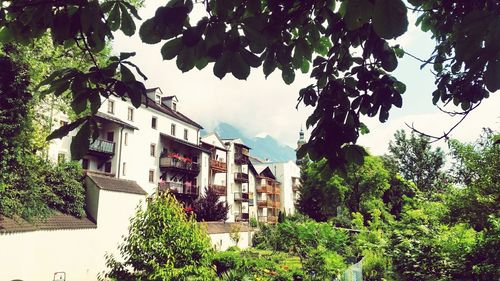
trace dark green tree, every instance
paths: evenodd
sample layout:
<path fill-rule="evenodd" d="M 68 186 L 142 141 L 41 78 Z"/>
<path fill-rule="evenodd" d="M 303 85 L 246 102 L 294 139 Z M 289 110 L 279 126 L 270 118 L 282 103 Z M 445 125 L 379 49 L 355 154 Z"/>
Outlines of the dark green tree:
<path fill-rule="evenodd" d="M 392 170 L 396 170 L 407 180 L 414 182 L 419 190 L 424 191 L 434 191 L 438 190 L 446 184 L 442 170 L 444 163 L 444 154 L 440 148 L 433 149 L 429 142 L 429 138 L 412 132 L 409 138 L 403 130 L 398 130 L 394 136 L 394 140 L 389 143 L 389 154 L 385 156 L 384 164 Z"/>
<path fill-rule="evenodd" d="M 378 117 L 381 122 L 387 121 L 392 106 L 401 107 L 406 86 L 391 74 L 398 66 L 398 59 L 407 52 L 388 41 L 406 33 L 408 24 L 407 8 L 419 14 L 416 23 L 423 31 L 430 32 L 436 43 L 435 50 L 429 58 L 420 59 L 424 65 L 432 65 L 436 81 L 436 89 L 432 94 L 432 103 L 453 103 L 463 109 L 465 115 L 477 106 L 481 101 L 500 88 L 499 32 L 498 28 L 500 4 L 496 0 L 458 1 L 410 0 L 408 6 L 401 0 L 344 0 L 339 3 L 332 0 L 295 0 L 291 1 L 265 0 L 232 1 L 228 0 L 208 0 L 199 2 L 207 11 L 206 16 L 196 22 L 191 17 L 193 0 L 171 0 L 157 10 L 154 16 L 141 23 L 139 34 L 143 42 L 150 44 L 163 43 L 161 52 L 164 59 L 175 59 L 180 71 L 189 71 L 195 67 L 201 69 L 211 63 L 215 77 L 223 78 L 228 72 L 238 79 L 247 79 L 251 68 L 261 67 L 266 77 L 278 68 L 285 83 L 294 81 L 295 71 L 310 72 L 315 82 L 299 91 L 299 102 L 316 108 L 307 121 L 307 127 L 314 127 L 309 140 L 298 152 L 298 156 L 309 154 L 312 160 L 327 159 L 332 168 L 362 159 L 363 148 L 355 145 L 359 135 L 366 128 L 360 121 L 360 116 Z M 0 42 L 17 42 L 26 44 L 49 30 L 55 44 L 66 46 L 74 44 L 91 56 L 102 51 L 118 29 L 130 37 L 137 29 L 133 18 L 140 19 L 135 7 L 126 1 L 56 1 L 2 0 L 0 16 Z M 72 154 L 77 158 L 84 154 L 91 136 L 95 137 L 96 124 L 93 117 L 99 105 L 99 95 L 106 97 L 112 93 L 129 98 L 137 108 L 146 88 L 136 78 L 132 70 L 143 76 L 135 65 L 128 60 L 134 53 L 124 53 L 101 65 L 94 60 L 94 66 L 88 69 L 67 68 L 56 71 L 44 81 L 48 91 L 58 96 L 67 91 L 72 91 L 72 108 L 78 115 L 90 104 L 90 115 L 82 117 L 50 135 L 48 139 L 64 136 L 69 131 L 80 127 L 80 132 L 75 136 Z M 355 54 L 354 49 L 363 50 Z"/>
<path fill-rule="evenodd" d="M 196 219 L 199 221 L 223 221 L 227 220 L 227 215 L 229 211 L 229 207 L 223 202 L 219 200 L 220 196 L 212 189 L 205 188 L 205 194 L 193 202 L 193 210 L 196 215 Z"/>

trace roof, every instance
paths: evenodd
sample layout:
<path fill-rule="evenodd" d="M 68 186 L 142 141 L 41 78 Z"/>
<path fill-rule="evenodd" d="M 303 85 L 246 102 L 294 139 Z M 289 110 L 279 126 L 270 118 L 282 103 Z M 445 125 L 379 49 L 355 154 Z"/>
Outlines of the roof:
<path fill-rule="evenodd" d="M 211 153 L 211 151 L 198 145 L 188 142 L 184 140 L 179 139 L 163 133 L 160 133 L 160 136 L 173 141 L 189 147 L 191 148 L 205 152 L 209 154 Z"/>
<path fill-rule="evenodd" d="M 146 191 L 143 190 L 135 181 L 129 180 L 120 179 L 107 176 L 94 174 L 90 173 L 87 173 L 87 177 L 93 181 L 96 186 L 103 190 L 141 195 L 147 195 Z"/>
<path fill-rule="evenodd" d="M 248 166 L 251 172 L 252 172 L 256 175 L 260 174 L 256 171 L 256 170 L 251 161 L 248 163 Z"/>
<path fill-rule="evenodd" d="M 217 133 L 213 132 L 211 132 L 201 138 L 201 142 L 207 145 L 212 147 L 216 147 L 216 148 L 224 151 L 228 151 L 226 147 L 225 148 L 224 143 L 220 138 Z M 219 141 L 222 146 L 223 147 L 216 145 L 218 144 L 213 144 L 206 141 L 204 140 L 211 136 L 215 136 L 215 138 Z"/>
<path fill-rule="evenodd" d="M 138 130 L 138 128 L 116 117 L 105 113 L 99 112 L 98 112 L 94 115 L 102 119 L 110 121 L 126 127 L 131 129 Z"/>
<path fill-rule="evenodd" d="M 207 226 L 207 230 L 208 234 L 213 234 L 230 233 L 231 229 L 231 226 L 239 223 L 235 223 L 215 222 L 203 222 L 202 224 L 208 225 Z M 238 224 L 241 226 L 240 231 L 243 232 L 252 231 L 252 228 L 245 224 Z"/>
<path fill-rule="evenodd" d="M 178 98 L 174 95 L 170 95 L 172 96 L 166 96 L 161 98 L 162 102 L 164 100 L 170 100 L 175 98 L 175 101 L 178 102 Z"/>
<path fill-rule="evenodd" d="M 248 146 L 243 143 L 243 141 L 239 138 L 224 138 L 220 140 L 226 143 L 233 143 L 235 145 L 244 147 L 248 149 L 250 149 L 252 148 Z"/>
<path fill-rule="evenodd" d="M 201 129 L 203 129 L 203 127 L 178 111 L 175 111 L 168 107 L 160 104 L 158 104 L 153 100 L 150 98 L 146 96 L 142 96 L 142 102 L 146 107 L 151 108 L 155 110 L 170 116 Z"/>
<path fill-rule="evenodd" d="M 55 212 L 47 218 L 36 222 L 30 223 L 20 218 L 16 219 L 9 218 L 4 216 L 0 216 L 0 233 L 28 232 L 30 231 L 49 230 L 86 229 L 91 229 L 97 227 L 96 223 L 85 217 L 83 218 L 79 218 L 69 215 L 58 212 Z"/>
<path fill-rule="evenodd" d="M 271 169 L 267 166 L 262 166 L 258 165 L 260 166 L 255 167 L 258 172 L 259 175 L 265 177 L 270 178 L 276 180 L 276 178 L 274 174 L 272 173 Z"/>

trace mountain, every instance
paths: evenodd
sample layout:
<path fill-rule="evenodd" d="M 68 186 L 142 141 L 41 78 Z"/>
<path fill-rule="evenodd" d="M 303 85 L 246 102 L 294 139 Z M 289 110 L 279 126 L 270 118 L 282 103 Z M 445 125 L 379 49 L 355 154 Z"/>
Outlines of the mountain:
<path fill-rule="evenodd" d="M 238 129 L 227 123 L 219 123 L 214 130 L 222 139 L 231 139 L 240 138 L 245 144 L 251 148 L 250 155 L 263 160 L 267 159 L 273 162 L 278 162 L 295 161 L 296 157 L 295 151 L 292 147 L 285 145 L 268 135 L 264 137 L 249 137 L 245 135 Z"/>

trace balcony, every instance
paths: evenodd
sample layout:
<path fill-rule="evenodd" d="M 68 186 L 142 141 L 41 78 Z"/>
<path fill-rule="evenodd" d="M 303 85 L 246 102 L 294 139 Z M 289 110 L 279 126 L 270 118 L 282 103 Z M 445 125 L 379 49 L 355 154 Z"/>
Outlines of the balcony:
<path fill-rule="evenodd" d="M 264 186 L 257 186 L 256 188 L 256 192 L 259 193 L 267 193 L 268 187 L 267 185 L 262 185 Z"/>
<path fill-rule="evenodd" d="M 210 159 L 210 167 L 213 171 L 218 172 L 225 173 L 227 170 L 227 164 L 224 162 L 213 159 Z"/>
<path fill-rule="evenodd" d="M 199 167 L 198 163 L 193 162 L 183 161 L 179 159 L 170 157 L 163 157 L 161 158 L 160 159 L 160 168 L 164 168 L 168 170 L 174 170 L 191 174 L 196 175 L 199 173 Z"/>
<path fill-rule="evenodd" d="M 272 223 L 276 223 L 277 221 L 277 217 L 275 216 L 267 216 L 267 222 Z"/>
<path fill-rule="evenodd" d="M 247 213 L 238 213 L 236 214 L 235 215 L 235 221 L 248 221 L 249 219 L 249 214 Z"/>
<path fill-rule="evenodd" d="M 247 202 L 249 199 L 249 195 L 248 193 L 236 192 L 234 194 L 234 201 L 238 201 Z"/>
<path fill-rule="evenodd" d="M 248 156 L 242 155 L 244 154 L 237 154 L 239 153 L 235 154 L 235 161 L 234 159 L 235 164 L 242 165 L 248 164 Z"/>
<path fill-rule="evenodd" d="M 274 208 L 274 201 L 270 200 L 267 200 L 266 203 L 267 208 Z"/>
<path fill-rule="evenodd" d="M 218 185 L 212 184 L 213 185 L 209 185 L 209 189 L 213 190 L 217 195 L 222 196 L 226 196 L 226 186 L 222 185 Z"/>
<path fill-rule="evenodd" d="M 276 186 L 273 188 L 273 193 L 279 195 L 280 193 L 280 187 Z"/>
<path fill-rule="evenodd" d="M 267 200 L 257 200 L 257 204 L 259 208 L 266 208 L 267 206 Z"/>
<path fill-rule="evenodd" d="M 113 142 L 101 139 L 95 139 L 93 142 L 91 138 L 90 140 L 89 153 L 92 153 L 108 155 L 114 155 L 115 145 L 115 143 Z"/>
<path fill-rule="evenodd" d="M 240 172 L 238 172 L 234 174 L 234 178 L 235 182 L 243 183 L 247 183 L 248 181 L 248 174 Z"/>
<path fill-rule="evenodd" d="M 269 217 L 266 216 L 258 216 L 258 222 L 265 223 L 267 222 L 267 218 Z"/>
<path fill-rule="evenodd" d="M 194 196 L 194 197 L 198 196 L 198 188 L 195 186 L 185 184 L 178 182 L 160 182 L 158 185 L 158 191 L 161 192 L 169 191 L 175 194 L 181 194 L 185 195 Z"/>

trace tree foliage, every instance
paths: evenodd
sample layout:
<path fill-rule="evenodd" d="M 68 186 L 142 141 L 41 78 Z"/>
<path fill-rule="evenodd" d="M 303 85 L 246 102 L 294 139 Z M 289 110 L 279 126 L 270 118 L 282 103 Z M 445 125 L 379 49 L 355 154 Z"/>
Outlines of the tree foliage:
<path fill-rule="evenodd" d="M 439 190 L 444 184 L 444 175 L 441 170 L 444 164 L 444 154 L 442 150 L 438 148 L 434 150 L 431 146 L 427 137 L 418 135 L 412 132 L 409 138 L 403 130 L 398 130 L 394 136 L 394 140 L 389 143 L 389 155 L 385 156 L 386 165 L 393 169 L 392 165 L 394 165 L 396 170 L 407 180 L 411 181 L 416 184 L 417 188 L 422 191 L 432 191 Z"/>
<path fill-rule="evenodd" d="M 326 157 L 331 167 L 339 167 L 348 162 L 363 161 L 364 150 L 355 144 L 360 133 L 366 131 L 366 127 L 360 120 L 361 116 L 378 117 L 381 122 L 387 121 L 392 106 L 401 107 L 406 86 L 391 74 L 398 66 L 398 59 L 406 52 L 389 41 L 405 33 L 408 25 L 407 7 L 402 0 L 344 0 L 339 3 L 331 0 L 284 1 L 270 0 L 248 0 L 244 1 L 212 0 L 203 1 L 207 14 L 196 23 L 191 15 L 194 5 L 192 0 L 172 0 L 157 9 L 154 16 L 145 20 L 138 29 L 133 19 L 140 19 L 135 7 L 126 1 L 52 1 L 2 0 L 0 16 L 0 41 L 26 44 L 50 30 L 53 41 L 56 45 L 70 46 L 75 44 L 91 56 L 102 51 L 118 29 L 129 37 L 139 30 L 140 39 L 147 44 L 162 43 L 161 53 L 164 59 L 176 59 L 177 67 L 184 72 L 195 68 L 202 69 L 211 63 L 215 77 L 223 78 L 228 72 L 238 79 L 247 79 L 251 68 L 261 67 L 266 77 L 278 68 L 285 83 L 292 83 L 298 70 L 310 74 L 315 81 L 312 85 L 306 85 L 299 93 L 299 102 L 316 108 L 307 121 L 307 127 L 314 127 L 309 140 L 298 152 L 299 157 L 308 153 L 313 161 Z M 432 64 L 435 73 L 436 85 L 432 100 L 435 104 L 452 102 L 468 112 L 500 87 L 498 29 L 500 4 L 496 0 L 458 1 L 411 0 L 408 7 L 418 14 L 417 24 L 423 31 L 430 32 L 436 43 L 435 51 L 423 65 Z M 78 115 L 89 103 L 92 109 L 90 117 L 83 117 L 53 134 L 48 138 L 60 137 L 81 126 L 75 141 L 84 150 L 90 136 L 95 136 L 95 122 L 92 115 L 97 112 L 99 95 L 107 97 L 113 92 L 119 96 L 130 98 L 135 107 L 140 105 L 140 97 L 145 94 L 145 86 L 135 78 L 132 70 L 143 76 L 137 67 L 127 60 L 134 53 L 123 53 L 103 64 L 94 61 L 94 66 L 88 69 L 67 68 L 56 71 L 44 81 L 48 91 L 58 96 L 67 91 L 72 93 L 71 107 Z M 86 151 L 73 151 L 73 155 L 82 155 Z"/>
<path fill-rule="evenodd" d="M 211 280 L 215 274 L 210 264 L 213 251 L 209 237 L 204 229 L 190 216 L 186 216 L 182 207 L 172 195 L 166 194 L 151 200 L 145 209 L 139 209 L 130 224 L 129 232 L 120 248 L 122 262 L 111 256 L 107 257 L 107 265 L 110 271 L 105 274 L 105 278 L 113 278 L 117 280 Z"/>
<path fill-rule="evenodd" d="M 199 221 L 223 221 L 227 220 L 227 215 L 229 211 L 229 207 L 223 202 L 218 200 L 220 198 L 217 194 L 213 189 L 205 189 L 205 194 L 193 202 L 193 210 L 196 215 L 196 219 Z"/>

